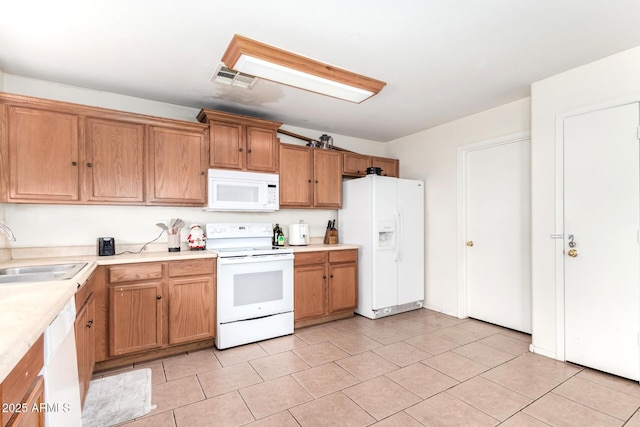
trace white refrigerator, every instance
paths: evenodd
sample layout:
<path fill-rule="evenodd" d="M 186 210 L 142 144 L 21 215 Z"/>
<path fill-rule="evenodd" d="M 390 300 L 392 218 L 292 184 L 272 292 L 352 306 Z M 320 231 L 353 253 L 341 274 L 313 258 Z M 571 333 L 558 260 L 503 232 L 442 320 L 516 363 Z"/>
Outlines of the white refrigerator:
<path fill-rule="evenodd" d="M 423 307 L 424 298 L 424 182 L 420 180 L 412 180 L 372 175 L 361 178 L 343 181 L 343 207 L 338 212 L 339 241 L 359 245 L 359 269 L 358 306 L 355 313 L 373 319 Z"/>

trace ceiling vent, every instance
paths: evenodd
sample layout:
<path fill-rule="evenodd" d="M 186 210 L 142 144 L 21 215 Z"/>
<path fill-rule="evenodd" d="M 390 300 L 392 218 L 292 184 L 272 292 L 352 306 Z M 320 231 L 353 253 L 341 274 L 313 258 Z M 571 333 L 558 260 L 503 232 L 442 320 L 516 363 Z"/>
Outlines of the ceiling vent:
<path fill-rule="evenodd" d="M 237 72 L 225 67 L 221 62 L 213 74 L 212 81 L 232 86 L 250 89 L 254 86 L 258 78 L 247 74 Z"/>

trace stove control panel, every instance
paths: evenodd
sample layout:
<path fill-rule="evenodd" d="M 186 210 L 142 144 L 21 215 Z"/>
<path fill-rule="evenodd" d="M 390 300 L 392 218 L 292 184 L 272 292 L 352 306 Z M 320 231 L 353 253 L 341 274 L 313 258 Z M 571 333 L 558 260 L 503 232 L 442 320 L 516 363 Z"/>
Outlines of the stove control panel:
<path fill-rule="evenodd" d="M 267 237 L 271 237 L 272 233 L 272 223 L 214 223 L 212 224 L 206 224 L 206 234 L 208 238 L 218 239 L 221 238 L 244 238 Z"/>

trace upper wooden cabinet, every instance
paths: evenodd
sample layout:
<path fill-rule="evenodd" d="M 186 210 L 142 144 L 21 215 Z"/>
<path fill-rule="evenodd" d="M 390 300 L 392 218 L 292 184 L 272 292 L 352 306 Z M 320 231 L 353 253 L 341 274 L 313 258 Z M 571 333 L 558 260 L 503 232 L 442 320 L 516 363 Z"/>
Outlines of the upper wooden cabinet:
<path fill-rule="evenodd" d="M 148 180 L 148 203 L 163 205 L 187 205 L 200 206 L 206 204 L 207 154 L 207 144 L 205 132 L 201 130 L 173 129 L 154 126 L 149 129 Z"/>
<path fill-rule="evenodd" d="M 342 156 L 340 152 L 320 149 L 310 149 L 313 151 L 314 167 L 314 207 L 333 208 L 340 208 L 342 205 Z"/>
<path fill-rule="evenodd" d="M 87 118 L 86 123 L 85 150 L 86 161 L 80 166 L 85 172 L 86 200 L 91 201 L 127 202 L 140 203 L 144 202 L 144 178 L 145 174 L 144 157 L 144 125 L 141 124 L 94 118 Z"/>
<path fill-rule="evenodd" d="M 368 167 L 380 167 L 382 170 L 381 176 L 399 177 L 399 161 L 395 159 L 363 155 L 363 154 L 343 152 L 343 175 L 348 176 L 365 176 Z"/>
<path fill-rule="evenodd" d="M 382 170 L 381 176 L 399 177 L 399 160 L 395 159 L 386 158 L 380 157 L 372 157 L 372 167 L 380 167 Z"/>
<path fill-rule="evenodd" d="M 280 207 L 299 207 L 304 208 L 313 206 L 313 157 L 311 149 L 303 146 L 284 144 L 280 144 L 280 169 L 279 173 L 280 187 Z"/>
<path fill-rule="evenodd" d="M 198 116 L 200 122 L 209 123 L 210 135 L 209 166 L 213 168 L 244 170 L 260 172 L 274 173 L 278 171 L 278 141 L 276 132 L 282 123 L 212 110 L 201 110 Z"/>
<path fill-rule="evenodd" d="M 15 106 L 7 106 L 8 141 L 9 185 L 9 201 L 22 201 L 26 202 L 39 201 L 79 201 L 79 152 L 78 119 L 77 115 L 46 109 Z"/>
<path fill-rule="evenodd" d="M 355 153 L 349 153 L 345 152 L 343 155 L 343 175 L 350 176 L 362 176 L 366 175 L 366 171 L 372 164 L 372 160 L 371 156 L 364 155 Z"/>
<path fill-rule="evenodd" d="M 206 202 L 206 171 L 208 167 L 208 126 L 198 123 L 181 121 L 23 96 L 0 93 L 0 201 L 20 203 L 58 203 L 204 206 Z"/>
<path fill-rule="evenodd" d="M 340 208 L 342 201 L 342 157 L 340 152 L 288 144 L 280 144 L 280 206 L 291 208 Z"/>

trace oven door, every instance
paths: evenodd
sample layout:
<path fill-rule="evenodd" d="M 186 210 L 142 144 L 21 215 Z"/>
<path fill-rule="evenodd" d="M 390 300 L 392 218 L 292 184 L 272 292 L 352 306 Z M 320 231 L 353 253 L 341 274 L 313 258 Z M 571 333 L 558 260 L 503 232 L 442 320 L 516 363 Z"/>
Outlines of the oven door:
<path fill-rule="evenodd" d="M 240 257 L 218 258 L 217 285 L 217 311 L 218 323 L 225 323 L 256 318 L 293 311 L 293 254 L 276 254 L 270 255 Z"/>

